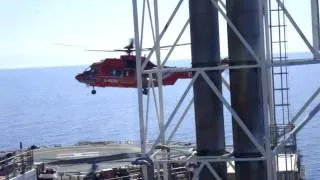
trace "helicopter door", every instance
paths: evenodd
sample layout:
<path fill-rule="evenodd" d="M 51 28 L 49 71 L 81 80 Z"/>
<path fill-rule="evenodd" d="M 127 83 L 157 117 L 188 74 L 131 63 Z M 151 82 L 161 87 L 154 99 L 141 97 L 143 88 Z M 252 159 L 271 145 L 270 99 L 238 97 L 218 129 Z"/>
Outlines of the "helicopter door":
<path fill-rule="evenodd" d="M 131 78 L 135 77 L 135 74 L 133 70 L 131 69 L 127 69 L 129 70 L 124 70 L 124 77 L 131 77 Z"/>

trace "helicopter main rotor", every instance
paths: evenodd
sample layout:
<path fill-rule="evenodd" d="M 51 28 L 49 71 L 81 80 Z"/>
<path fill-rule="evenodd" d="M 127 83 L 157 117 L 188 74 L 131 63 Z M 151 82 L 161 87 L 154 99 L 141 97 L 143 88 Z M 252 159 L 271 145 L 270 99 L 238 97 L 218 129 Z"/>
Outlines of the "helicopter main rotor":
<path fill-rule="evenodd" d="M 130 38 L 129 44 L 121 49 L 106 50 L 104 49 L 88 49 L 82 46 L 74 45 L 59 43 L 54 43 L 54 45 L 64 46 L 80 48 L 84 49 L 86 51 L 103 52 L 124 52 L 128 55 L 131 55 L 136 49 L 134 47 L 134 38 Z M 160 46 L 160 49 L 165 49 L 173 47 L 172 45 L 167 45 L 163 46 Z M 143 48 L 140 50 L 145 51 L 149 51 L 154 50 L 154 46 L 153 48 Z M 183 43 L 179 44 L 174 45 L 177 46 L 182 46 L 189 45 L 192 43 Z"/>

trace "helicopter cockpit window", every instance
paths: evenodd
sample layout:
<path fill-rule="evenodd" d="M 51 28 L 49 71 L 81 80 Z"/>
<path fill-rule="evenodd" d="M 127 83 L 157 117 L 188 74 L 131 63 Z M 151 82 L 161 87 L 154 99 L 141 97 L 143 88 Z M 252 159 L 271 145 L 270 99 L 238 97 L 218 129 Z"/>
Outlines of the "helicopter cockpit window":
<path fill-rule="evenodd" d="M 85 72 L 85 74 L 91 74 L 89 75 L 96 74 L 97 71 L 95 67 L 89 67 Z"/>
<path fill-rule="evenodd" d="M 122 71 L 116 69 L 112 69 L 110 75 L 113 76 L 121 76 L 122 75 Z"/>

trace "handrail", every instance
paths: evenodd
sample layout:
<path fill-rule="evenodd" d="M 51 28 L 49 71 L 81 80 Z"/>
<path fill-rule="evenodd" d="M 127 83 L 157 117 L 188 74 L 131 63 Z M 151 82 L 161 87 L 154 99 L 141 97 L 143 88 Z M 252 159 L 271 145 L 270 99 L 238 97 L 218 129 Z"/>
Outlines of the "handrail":
<path fill-rule="evenodd" d="M 31 150 L 26 150 L 28 151 L 18 152 L 20 154 L 17 154 L 0 161 L 0 175 L 4 176 L 8 178 L 12 178 L 18 175 L 18 174 L 22 174 L 29 170 L 31 170 L 33 166 L 33 151 Z"/>

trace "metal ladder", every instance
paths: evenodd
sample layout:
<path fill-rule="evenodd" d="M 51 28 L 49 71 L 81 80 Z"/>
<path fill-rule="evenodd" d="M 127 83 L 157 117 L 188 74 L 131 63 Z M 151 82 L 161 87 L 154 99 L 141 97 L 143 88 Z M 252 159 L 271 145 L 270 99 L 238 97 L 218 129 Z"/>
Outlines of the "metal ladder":
<path fill-rule="evenodd" d="M 277 127 L 278 135 L 288 132 L 288 129 L 283 127 L 288 127 L 290 119 L 290 113 L 289 108 L 290 104 L 289 99 L 288 71 L 288 66 L 280 66 L 278 67 L 273 67 L 272 69 L 273 77 L 272 75 L 273 85 L 274 112 L 274 118 L 275 122 L 274 126 Z M 269 16 L 270 20 L 270 26 L 271 58 L 272 61 L 287 61 L 288 59 L 287 49 L 286 28 L 285 14 L 275 0 L 269 0 L 270 8 Z M 283 3 L 286 0 L 279 0 Z"/>
<path fill-rule="evenodd" d="M 272 142 L 275 147 L 279 143 L 279 138 L 287 133 L 294 128 L 292 123 L 290 121 L 290 112 L 289 105 L 290 107 L 289 96 L 288 73 L 288 66 L 280 66 L 278 67 L 273 67 L 272 70 L 273 94 L 274 107 L 274 124 L 271 124 L 272 130 L 271 135 L 274 137 Z M 286 29 L 286 18 L 284 12 L 275 0 L 269 0 L 270 13 L 269 11 L 270 26 L 271 60 L 283 62 L 288 60 L 287 48 Z M 288 143 L 285 148 L 282 152 L 286 157 L 288 153 L 296 152 L 296 138 L 292 138 L 294 139 Z M 292 179 L 292 177 L 286 175 L 285 179 Z M 279 0 L 283 3 L 286 0 Z M 286 167 L 286 169 L 291 169 L 290 167 Z"/>

